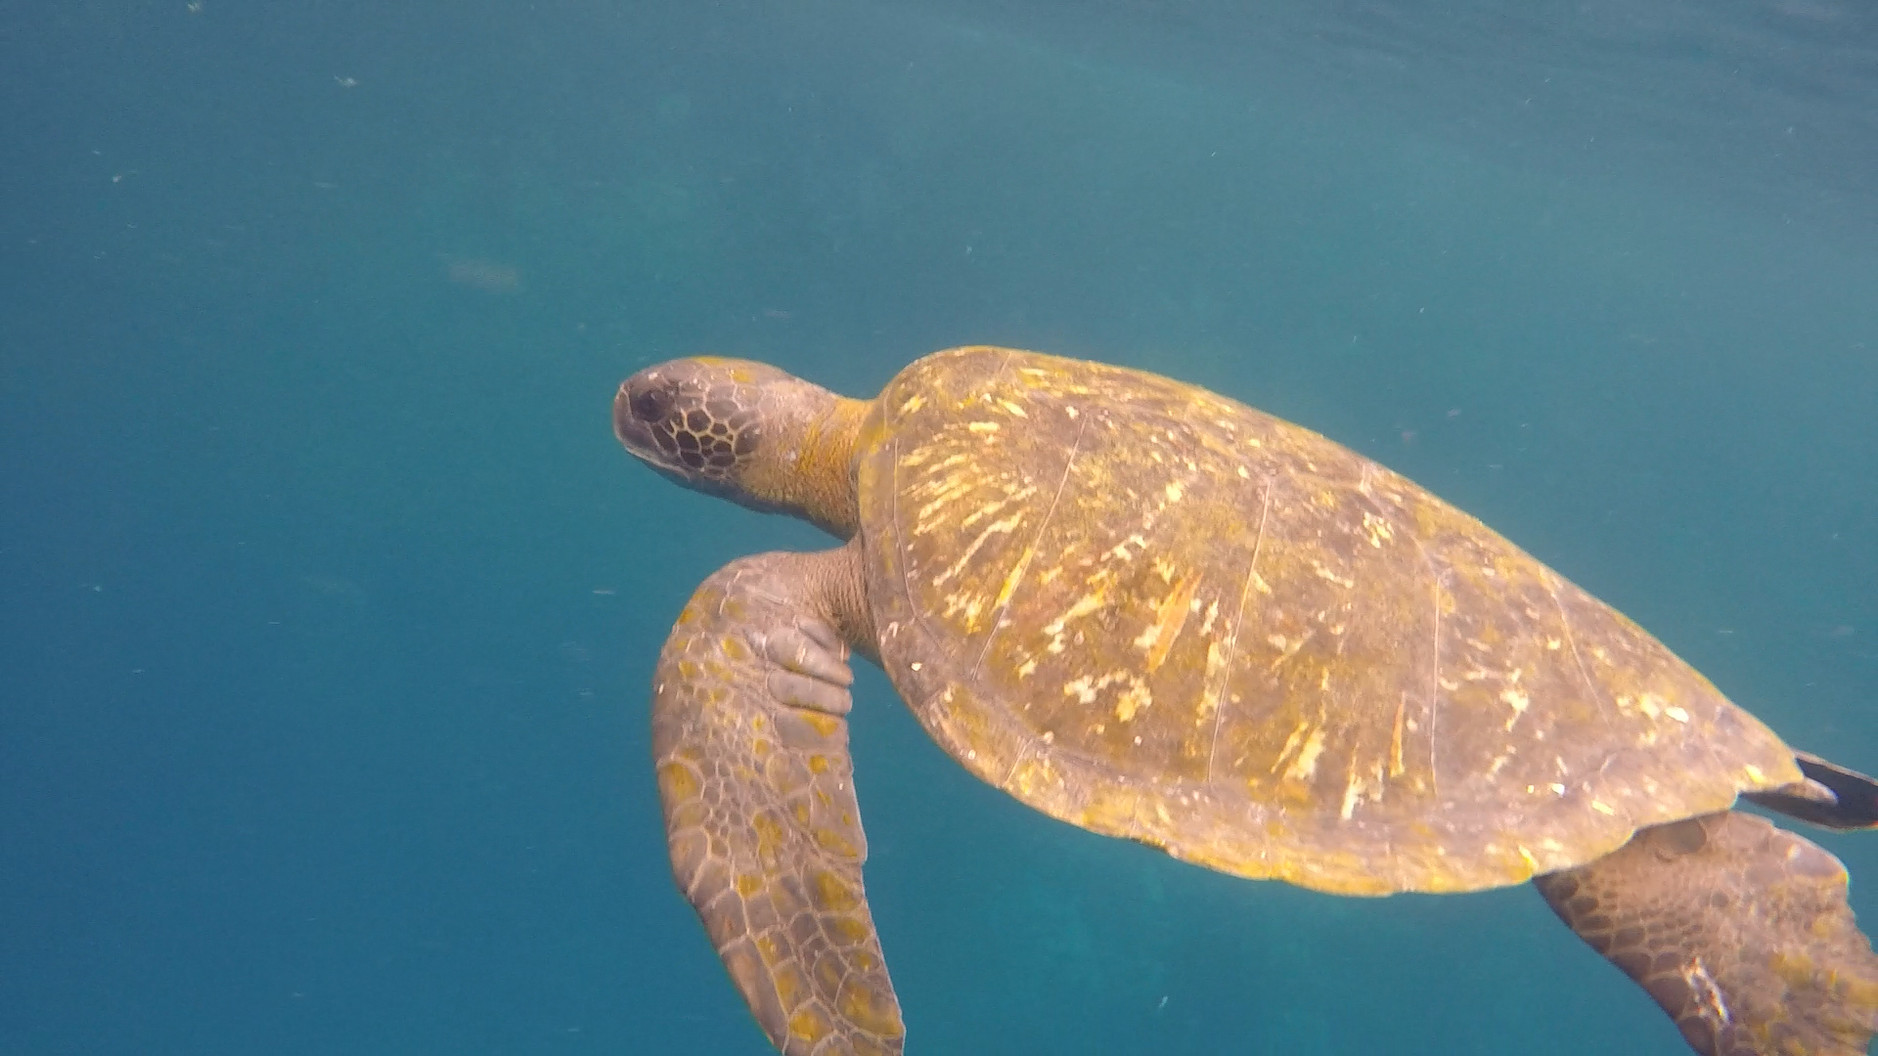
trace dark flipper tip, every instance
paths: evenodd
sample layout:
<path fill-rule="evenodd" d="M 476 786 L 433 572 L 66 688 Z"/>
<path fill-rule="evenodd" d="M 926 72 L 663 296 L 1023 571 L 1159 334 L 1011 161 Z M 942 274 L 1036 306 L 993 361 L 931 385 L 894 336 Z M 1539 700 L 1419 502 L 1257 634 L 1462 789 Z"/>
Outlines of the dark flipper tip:
<path fill-rule="evenodd" d="M 1878 827 L 1878 780 L 1804 752 L 1795 752 L 1795 758 L 1807 781 L 1801 785 L 1747 794 L 1744 798 L 1759 805 L 1805 822 L 1833 829 L 1850 830 Z"/>

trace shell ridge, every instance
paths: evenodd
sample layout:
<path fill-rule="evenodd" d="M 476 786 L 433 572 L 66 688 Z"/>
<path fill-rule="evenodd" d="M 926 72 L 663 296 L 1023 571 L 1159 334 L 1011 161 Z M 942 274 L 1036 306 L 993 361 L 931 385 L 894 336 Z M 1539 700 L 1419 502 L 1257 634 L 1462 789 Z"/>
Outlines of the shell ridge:
<path fill-rule="evenodd" d="M 1439 769 L 1439 716 L 1441 700 L 1441 685 L 1440 678 L 1442 630 L 1442 593 L 1445 577 L 1418 538 L 1415 543 L 1429 566 L 1431 574 L 1431 597 L 1433 612 L 1433 623 L 1428 706 L 1429 738 L 1429 782 L 1430 796 L 1438 802 L 1440 794 Z"/>
<path fill-rule="evenodd" d="M 1232 664 L 1236 663 L 1239 635 L 1243 625 L 1245 605 L 1256 577 L 1257 562 L 1261 551 L 1270 509 L 1272 492 L 1276 485 L 1275 479 L 1267 476 L 1262 491 L 1261 514 L 1252 553 L 1249 560 L 1231 630 L 1225 640 L 1219 672 L 1202 690 L 1203 696 L 1212 698 L 1215 720 L 1209 742 L 1208 760 L 1203 785 L 1212 788 L 1214 765 L 1226 703 L 1221 698 L 1230 682 Z"/>
<path fill-rule="evenodd" d="M 1440 793 L 1438 757 L 1439 713 L 1441 697 L 1440 669 L 1441 665 L 1442 605 L 1442 590 L 1448 578 L 1422 538 L 1417 535 L 1409 535 L 1430 574 L 1433 617 L 1431 657 L 1427 701 L 1429 752 L 1429 795 L 1438 802 Z M 1370 479 L 1375 467 L 1364 460 L 1355 492 L 1358 498 L 1373 510 L 1379 518 L 1388 519 L 1388 512 L 1376 499 L 1371 488 Z"/>
<path fill-rule="evenodd" d="M 901 573 L 901 589 L 903 596 L 910 600 L 912 596 L 911 566 L 906 551 L 904 524 L 901 515 L 901 498 L 903 491 L 900 480 L 901 458 L 901 438 L 896 428 L 892 435 L 892 455 L 888 462 L 891 474 L 890 487 L 893 543 Z M 925 612 L 918 605 L 908 605 L 912 620 L 918 629 L 935 646 L 940 639 L 927 624 Z"/>
<path fill-rule="evenodd" d="M 1043 534 L 1056 510 L 1068 482 L 1088 424 L 1088 418 L 1083 416 L 1076 436 L 1064 465 L 1063 471 L 1051 502 L 1032 537 L 1030 548 L 1034 549 L 1043 538 Z M 967 674 L 967 678 L 975 678 L 1011 604 L 1015 599 L 1014 588 L 993 617 L 984 641 L 974 662 Z"/>
<path fill-rule="evenodd" d="M 1588 669 L 1578 648 L 1570 615 L 1558 592 L 1559 580 L 1556 575 L 1542 574 L 1542 579 L 1558 611 L 1566 644 L 1570 648 L 1575 666 L 1579 672 L 1587 690 L 1598 705 L 1598 714 L 1613 744 L 1618 743 L 1617 732 L 1611 716 L 1612 702 L 1605 693 L 1600 692 Z M 1597 774 L 1600 778 L 1619 753 L 1615 746 L 1599 767 Z"/>

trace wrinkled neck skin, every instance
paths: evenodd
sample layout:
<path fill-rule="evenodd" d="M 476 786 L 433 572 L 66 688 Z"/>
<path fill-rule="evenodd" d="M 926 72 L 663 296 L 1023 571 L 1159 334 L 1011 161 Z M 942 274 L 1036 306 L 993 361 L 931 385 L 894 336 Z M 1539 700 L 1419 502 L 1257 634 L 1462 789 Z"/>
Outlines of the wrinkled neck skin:
<path fill-rule="evenodd" d="M 798 515 L 842 540 L 852 539 L 858 528 L 858 504 L 853 471 L 856 444 L 862 423 L 872 406 L 871 401 L 851 399 L 822 391 L 824 398 L 808 401 L 797 413 L 764 419 L 777 425 L 765 428 L 764 457 L 748 471 L 741 485 L 756 501 L 750 505 Z"/>

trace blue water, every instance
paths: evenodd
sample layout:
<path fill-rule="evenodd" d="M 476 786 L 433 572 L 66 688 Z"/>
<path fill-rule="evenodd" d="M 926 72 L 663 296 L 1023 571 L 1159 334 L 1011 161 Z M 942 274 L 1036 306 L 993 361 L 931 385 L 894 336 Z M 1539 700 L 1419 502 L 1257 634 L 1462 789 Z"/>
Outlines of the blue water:
<path fill-rule="evenodd" d="M 655 359 L 707 350 L 758 357 L 859 395 L 926 350 L 984 340 L 1130 363 L 1199 382 L 1324 431 L 1435 488 L 1639 620 L 1797 744 L 1878 767 L 1878 18 L 1853 0 L 1496 4 L 834 0 L 257 5 L 81 1 L 0 11 L 0 782 L 0 1053 L 766 1053 L 669 874 L 647 754 L 646 688 L 663 632 L 697 580 L 737 553 L 821 544 L 811 530 L 682 493 L 633 464 L 611 440 L 607 407 L 619 377 Z M 918 1054 L 1684 1052 L 1667 1019 L 1555 921 L 1531 891 L 1359 902 L 1222 878 L 1034 817 L 946 760 L 871 672 L 860 685 L 854 748 L 871 843 L 869 888 Z M 1852 867 L 1854 908 L 1878 922 L 1878 839 L 1819 837 Z"/>

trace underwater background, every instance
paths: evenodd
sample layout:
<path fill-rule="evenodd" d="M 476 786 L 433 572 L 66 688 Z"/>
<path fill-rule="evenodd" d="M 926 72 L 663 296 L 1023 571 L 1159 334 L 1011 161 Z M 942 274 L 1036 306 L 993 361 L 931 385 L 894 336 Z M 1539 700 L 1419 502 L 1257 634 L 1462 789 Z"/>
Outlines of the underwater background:
<path fill-rule="evenodd" d="M 612 440 L 608 410 L 618 379 L 657 359 L 705 351 L 761 358 L 850 394 L 869 395 L 910 358 L 957 343 L 1001 343 L 1149 367 L 1315 428 L 1419 480 L 1638 620 L 1796 744 L 1870 771 L 1878 758 L 1878 15 L 1857 0 L 1571 1 L 789 0 L 254 4 L 78 0 L 0 9 L 0 900 L 0 1052 L 30 1054 L 764 1053 L 769 1051 L 669 876 L 649 757 L 649 673 L 671 619 L 703 576 L 743 552 L 825 545 L 811 529 L 678 490 L 632 462 Z M 1348 900 L 1214 875 L 1034 816 L 940 754 L 871 668 L 858 686 L 853 748 L 872 851 L 867 882 L 917 1054 L 1684 1053 L 1669 1019 L 1561 926 L 1528 887 L 1466 897 Z M 1853 907 L 1878 927 L 1878 838 L 1812 835 L 1851 867 Z"/>

